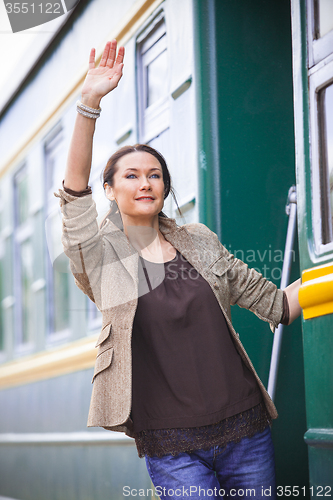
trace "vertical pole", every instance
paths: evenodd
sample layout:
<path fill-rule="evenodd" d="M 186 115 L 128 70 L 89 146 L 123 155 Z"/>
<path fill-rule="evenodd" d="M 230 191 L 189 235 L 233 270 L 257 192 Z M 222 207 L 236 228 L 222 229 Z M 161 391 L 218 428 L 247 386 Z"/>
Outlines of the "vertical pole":
<path fill-rule="evenodd" d="M 297 210 L 296 199 L 296 187 L 292 186 L 289 191 L 288 196 L 288 204 L 286 208 L 286 212 L 289 213 L 289 217 L 286 241 L 280 288 L 283 290 L 289 284 L 292 260 L 292 253 L 294 245 L 295 232 L 296 228 L 296 214 Z M 278 371 L 281 349 L 283 333 L 283 325 L 280 323 L 274 334 L 274 338 L 272 351 L 268 385 L 268 393 L 273 401 L 275 398 L 276 388 Z"/>

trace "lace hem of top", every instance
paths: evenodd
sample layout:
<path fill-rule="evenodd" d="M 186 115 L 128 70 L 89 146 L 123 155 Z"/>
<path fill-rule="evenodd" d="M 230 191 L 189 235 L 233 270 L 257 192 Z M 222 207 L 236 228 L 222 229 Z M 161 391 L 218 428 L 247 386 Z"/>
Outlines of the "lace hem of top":
<path fill-rule="evenodd" d="M 252 437 L 258 432 L 263 432 L 270 425 L 272 420 L 269 415 L 263 402 L 254 407 L 233 416 L 211 425 L 189 428 L 149 430 L 143 430 L 136 434 L 135 441 L 139 457 L 150 456 L 154 456 L 161 457 L 167 454 L 175 456 L 184 452 L 192 452 L 199 449 L 207 450 L 214 446 L 224 447 L 230 442 L 238 443 L 243 437 Z"/>

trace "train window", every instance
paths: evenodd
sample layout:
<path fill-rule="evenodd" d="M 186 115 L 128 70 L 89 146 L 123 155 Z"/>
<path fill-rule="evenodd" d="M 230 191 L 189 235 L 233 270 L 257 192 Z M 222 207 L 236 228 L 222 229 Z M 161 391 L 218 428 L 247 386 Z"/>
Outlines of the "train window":
<path fill-rule="evenodd" d="M 45 210 L 47 217 L 48 231 L 48 240 L 49 254 L 47 257 L 47 306 L 48 328 L 49 340 L 57 340 L 63 337 L 66 338 L 70 334 L 69 325 L 70 320 L 69 313 L 69 262 L 67 256 L 64 254 L 61 243 L 61 224 L 59 224 L 59 218 L 57 201 L 53 195 L 53 193 L 61 183 L 63 178 L 65 165 L 65 149 L 61 124 L 58 124 L 50 133 L 44 144 L 46 197 L 45 204 Z"/>
<path fill-rule="evenodd" d="M 16 203 L 16 215 L 17 219 L 16 224 L 19 225 L 23 224 L 28 218 L 28 184 L 27 169 L 23 168 L 16 174 L 15 179 Z"/>
<path fill-rule="evenodd" d="M 2 230 L 2 213 L 0 210 L 0 350 L 1 352 L 4 348 L 4 330 L 3 309 L 4 289 L 3 285 L 4 279 L 4 275 L 3 271 L 4 265 L 4 254 L 5 256 L 4 247 L 4 242 L 1 236 Z"/>
<path fill-rule="evenodd" d="M 333 4 L 332 0 L 315 0 L 315 12 L 316 34 L 317 38 L 320 38 L 324 36 L 332 30 L 333 30 Z"/>
<path fill-rule="evenodd" d="M 309 83 L 311 130 L 311 160 L 312 182 L 312 214 L 315 249 L 317 254 L 322 254 L 333 251 L 333 138 L 333 119 L 332 115 L 333 103 L 333 60 L 324 65 L 317 65 L 309 71 Z"/>
<path fill-rule="evenodd" d="M 323 243 L 326 244 L 333 241 L 333 226 L 332 222 L 333 210 L 333 117 L 332 113 L 333 107 L 333 86 L 332 84 L 321 90 L 318 96 L 319 106 L 319 125 L 320 147 L 320 154 L 321 182 L 322 183 L 321 190 L 323 194 L 322 199 L 322 203 Z"/>
<path fill-rule="evenodd" d="M 1 352 L 4 348 L 4 331 L 3 316 L 2 297 L 3 299 L 2 286 L 2 275 L 3 261 L 1 258 L 0 263 L 0 350 Z"/>
<path fill-rule="evenodd" d="M 146 67 L 146 82 L 147 96 L 146 107 L 150 106 L 166 95 L 167 95 L 168 88 L 167 81 L 168 67 L 167 50 L 165 49 L 156 56 Z M 165 34 L 159 41 L 151 50 L 151 51 L 155 52 L 159 45 L 166 45 L 165 41 L 166 37 Z M 148 53 L 146 56 L 150 54 Z"/>
<path fill-rule="evenodd" d="M 20 245 L 19 252 L 20 280 L 21 298 L 22 330 L 21 343 L 28 343 L 32 338 L 33 328 L 32 313 L 33 309 L 31 288 L 33 281 L 33 251 L 31 239 L 29 237 Z"/>
<path fill-rule="evenodd" d="M 137 39 L 137 72 L 138 94 L 138 107 L 139 141 L 143 143 L 148 143 L 164 131 L 169 128 L 169 111 L 170 113 L 169 90 L 170 86 L 169 79 L 168 53 L 166 25 L 163 12 L 160 12 L 143 30 Z"/>
<path fill-rule="evenodd" d="M 1 346 L 0 351 L 3 350 L 0 354 L 0 360 L 5 357 L 6 341 L 5 343 L 6 336 L 11 335 L 12 331 L 12 328 L 4 325 L 15 325 L 16 332 L 20 329 L 20 325 L 15 323 L 13 315 L 16 306 L 15 302 L 13 286 L 13 276 L 14 264 L 12 231 L 10 231 L 9 226 L 2 228 L 0 240 L 0 342 Z"/>
<path fill-rule="evenodd" d="M 333 0 L 307 0 L 307 14 L 308 36 L 308 67 L 311 68 L 324 59 L 332 53 L 333 39 Z"/>
<path fill-rule="evenodd" d="M 14 252 L 16 264 L 14 270 L 16 295 L 15 308 L 15 318 L 17 326 L 17 347 L 27 347 L 32 341 L 33 337 L 33 320 L 32 316 L 33 312 L 31 286 L 33 282 L 33 252 L 31 240 L 32 232 L 32 224 L 29 216 L 28 181 L 28 174 L 26 165 L 23 165 L 14 176 Z"/>
<path fill-rule="evenodd" d="M 47 196 L 50 197 L 50 201 L 54 202 L 53 197 L 54 199 L 53 193 L 59 185 L 61 185 L 65 162 L 66 162 L 62 128 L 59 123 L 53 130 L 45 143 L 45 170 L 46 192 Z"/>
<path fill-rule="evenodd" d="M 95 329 L 100 328 L 102 320 L 102 314 L 98 309 L 94 302 L 91 301 L 89 297 L 86 297 L 87 307 L 86 309 L 87 313 L 88 328 L 91 331 Z"/>

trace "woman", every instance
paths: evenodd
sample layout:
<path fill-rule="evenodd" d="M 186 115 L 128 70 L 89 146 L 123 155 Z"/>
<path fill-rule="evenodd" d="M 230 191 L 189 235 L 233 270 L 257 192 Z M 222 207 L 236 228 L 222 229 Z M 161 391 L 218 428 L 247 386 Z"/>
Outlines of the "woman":
<path fill-rule="evenodd" d="M 274 454 L 270 431 L 271 420 L 277 417 L 276 409 L 254 369 L 231 323 L 230 305 L 236 304 L 249 309 L 262 319 L 269 322 L 273 331 L 279 323 L 290 324 L 301 312 L 298 300 L 299 280 L 282 291 L 228 252 L 218 240 L 217 236 L 202 224 L 186 224 L 180 227 L 162 212 L 164 201 L 171 189 L 170 177 L 163 156 L 145 144 L 122 148 L 111 157 L 104 171 L 104 187 L 107 198 L 116 204 L 118 219 L 110 211 L 99 228 L 96 221 L 97 214 L 88 183 L 90 172 L 95 121 L 99 115 L 101 98 L 116 88 L 122 75 L 124 48 L 120 47 L 116 58 L 117 42 L 113 41 L 106 44 L 99 66 L 95 69 L 95 52 L 91 50 L 88 73 L 83 86 L 63 186 L 59 191 L 63 216 L 63 243 L 76 283 L 96 304 L 103 314 L 102 330 L 97 343 L 98 351 L 93 379 L 94 385 L 87 425 L 125 432 L 135 438 L 139 456 L 145 457 L 148 471 L 161 499 L 233 496 L 239 498 L 250 496 L 257 498 L 275 497 Z"/>

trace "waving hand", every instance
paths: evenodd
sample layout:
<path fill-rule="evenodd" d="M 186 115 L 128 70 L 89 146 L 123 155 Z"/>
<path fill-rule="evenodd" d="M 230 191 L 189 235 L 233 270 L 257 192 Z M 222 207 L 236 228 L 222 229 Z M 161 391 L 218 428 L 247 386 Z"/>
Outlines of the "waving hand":
<path fill-rule="evenodd" d="M 106 43 L 99 65 L 95 68 L 95 49 L 92 49 L 90 53 L 89 64 L 89 70 L 83 85 L 82 92 L 82 98 L 87 97 L 98 99 L 100 99 L 111 91 L 117 86 L 122 74 L 125 47 L 119 47 L 117 58 L 116 56 L 117 48 L 117 40 L 113 40 Z"/>

